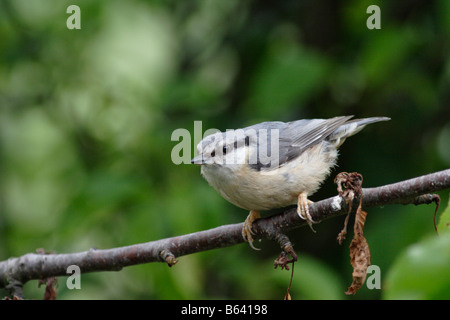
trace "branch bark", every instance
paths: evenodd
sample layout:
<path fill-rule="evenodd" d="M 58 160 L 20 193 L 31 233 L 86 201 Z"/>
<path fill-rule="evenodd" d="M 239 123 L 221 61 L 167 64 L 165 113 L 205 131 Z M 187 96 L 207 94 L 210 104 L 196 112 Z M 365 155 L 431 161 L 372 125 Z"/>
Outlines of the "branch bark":
<path fill-rule="evenodd" d="M 235 245 L 244 241 L 241 234 L 242 222 L 184 235 L 138 244 L 116 248 L 100 250 L 94 248 L 83 252 L 62 254 L 30 253 L 0 262 L 0 286 L 14 291 L 29 280 L 43 279 L 59 276 L 67 276 L 67 268 L 71 265 L 77 265 L 82 273 L 104 271 L 118 271 L 127 266 L 152 262 L 166 262 L 170 267 L 176 263 L 176 257 L 203 251 Z M 400 182 L 375 188 L 363 188 L 363 209 L 391 204 L 427 204 L 435 201 L 436 197 L 427 193 L 450 189 L 450 169 L 442 171 Z M 279 239 L 280 235 L 308 224 L 297 215 L 296 208 L 289 208 L 280 214 L 257 220 L 253 223 L 254 239 L 265 237 L 275 240 Z M 314 221 L 321 221 L 347 213 L 347 207 L 341 196 L 335 196 L 309 205 L 310 213 Z"/>

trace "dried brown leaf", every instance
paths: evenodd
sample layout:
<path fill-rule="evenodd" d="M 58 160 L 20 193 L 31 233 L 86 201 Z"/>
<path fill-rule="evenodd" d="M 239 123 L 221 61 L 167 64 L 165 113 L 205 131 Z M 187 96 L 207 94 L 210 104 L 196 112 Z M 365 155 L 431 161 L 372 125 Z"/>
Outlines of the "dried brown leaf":
<path fill-rule="evenodd" d="M 339 194 L 345 201 L 348 207 L 348 212 L 346 218 L 344 222 L 344 227 L 338 235 L 337 239 L 340 245 L 346 239 L 347 231 L 347 225 L 349 220 L 349 216 L 352 209 L 352 204 L 355 196 L 361 194 L 361 188 L 363 179 L 361 174 L 357 173 L 353 173 L 341 172 L 335 177 L 334 181 L 337 185 L 337 190 Z"/>
<path fill-rule="evenodd" d="M 38 284 L 39 288 L 41 286 L 39 285 L 46 284 L 43 300 L 56 300 L 57 296 L 57 292 L 56 288 L 57 282 L 57 278 L 55 277 L 51 277 L 43 280 L 39 280 Z"/>
<path fill-rule="evenodd" d="M 348 295 L 354 295 L 360 287 L 364 284 L 367 274 L 367 270 L 370 265 L 370 260 L 371 256 L 370 253 L 369 246 L 363 234 L 363 228 L 365 220 L 367 213 L 361 210 L 359 205 L 356 215 L 354 230 L 354 237 L 350 245 L 350 251 L 351 263 L 353 267 L 353 271 L 352 275 L 353 281 L 351 285 L 345 293 Z"/>
<path fill-rule="evenodd" d="M 349 218 L 350 212 L 349 212 L 346 217 L 345 221 L 344 222 L 344 226 L 343 228 L 338 235 L 337 239 L 340 246 L 342 243 L 346 238 L 347 230 L 347 226 Z"/>
<path fill-rule="evenodd" d="M 340 196 L 344 198 L 349 208 L 347 216 L 344 223 L 344 227 L 338 235 L 337 239 L 341 245 L 347 233 L 347 227 L 349 216 L 355 196 L 359 196 L 359 203 L 355 217 L 354 230 L 354 236 L 349 247 L 350 249 L 350 256 L 353 269 L 352 276 L 353 280 L 351 285 L 345 293 L 348 295 L 354 295 L 357 291 L 364 284 L 367 274 L 367 270 L 370 265 L 370 252 L 368 243 L 363 234 L 363 230 L 367 213 L 362 210 L 362 194 L 361 189 L 363 178 L 359 173 L 352 173 L 342 172 L 336 176 L 335 181 Z"/>

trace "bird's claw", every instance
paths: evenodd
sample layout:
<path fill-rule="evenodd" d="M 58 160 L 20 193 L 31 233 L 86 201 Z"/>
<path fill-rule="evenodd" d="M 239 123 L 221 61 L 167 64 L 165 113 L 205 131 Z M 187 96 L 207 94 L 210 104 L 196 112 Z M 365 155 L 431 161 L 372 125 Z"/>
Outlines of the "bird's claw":
<path fill-rule="evenodd" d="M 310 204 L 314 203 L 312 201 L 308 200 L 306 194 L 302 193 L 298 196 L 298 201 L 297 212 L 300 217 L 306 221 L 313 232 L 316 232 L 311 224 L 316 223 L 312 218 L 309 212 L 309 204 Z"/>
<path fill-rule="evenodd" d="M 249 243 L 250 247 L 255 250 L 261 250 L 258 248 L 254 247 L 253 242 L 254 241 L 253 236 L 255 234 L 252 229 L 252 222 L 261 217 L 258 211 L 254 211 L 252 210 L 244 222 L 242 230 L 242 236 L 245 241 Z"/>

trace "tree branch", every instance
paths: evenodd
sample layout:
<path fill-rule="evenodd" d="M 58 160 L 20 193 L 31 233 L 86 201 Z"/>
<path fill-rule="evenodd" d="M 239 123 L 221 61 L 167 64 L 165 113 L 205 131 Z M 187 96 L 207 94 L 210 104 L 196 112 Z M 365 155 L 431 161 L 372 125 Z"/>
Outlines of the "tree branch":
<path fill-rule="evenodd" d="M 63 254 L 29 253 L 19 257 L 12 257 L 5 261 L 0 262 L 0 287 L 7 288 L 13 288 L 20 293 L 20 285 L 30 280 L 61 276 L 67 276 L 67 268 L 71 265 L 77 265 L 83 273 L 101 271 L 118 271 L 127 266 L 151 262 L 166 262 L 170 267 L 176 263 L 176 257 L 203 251 L 235 245 L 244 241 L 241 234 L 242 222 L 180 236 L 139 244 L 103 250 L 93 249 L 84 252 Z M 436 197 L 427 194 L 450 188 L 450 169 L 380 187 L 362 189 L 364 209 L 390 204 L 426 204 L 436 201 Z M 257 220 L 253 223 L 254 239 L 266 237 L 280 242 L 283 247 L 287 240 L 280 235 L 293 229 L 306 225 L 305 221 L 300 218 L 296 212 L 296 208 L 289 208 L 280 214 Z M 320 221 L 347 213 L 347 206 L 341 196 L 335 196 L 309 205 L 310 213 L 314 221 Z"/>

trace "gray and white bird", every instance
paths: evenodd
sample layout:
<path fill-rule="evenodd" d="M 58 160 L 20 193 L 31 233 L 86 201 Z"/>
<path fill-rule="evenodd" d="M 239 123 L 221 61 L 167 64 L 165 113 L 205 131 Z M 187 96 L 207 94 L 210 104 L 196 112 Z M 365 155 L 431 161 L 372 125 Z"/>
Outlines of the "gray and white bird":
<path fill-rule="evenodd" d="M 211 186 L 230 202 L 239 207 L 251 211 L 243 224 L 242 235 L 253 249 L 252 223 L 261 216 L 259 211 L 285 207 L 297 203 L 297 212 L 301 218 L 306 220 L 311 227 L 314 222 L 309 213 L 308 206 L 310 202 L 307 197 L 317 191 L 336 163 L 338 155 L 338 147 L 349 137 L 359 132 L 368 124 L 391 119 L 386 117 L 375 117 L 359 119 L 350 119 L 354 116 L 342 116 L 329 119 L 308 119 L 289 122 L 264 122 L 241 129 L 215 133 L 204 138 L 197 146 L 198 155 L 190 162 L 201 166 L 201 173 Z"/>

